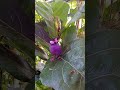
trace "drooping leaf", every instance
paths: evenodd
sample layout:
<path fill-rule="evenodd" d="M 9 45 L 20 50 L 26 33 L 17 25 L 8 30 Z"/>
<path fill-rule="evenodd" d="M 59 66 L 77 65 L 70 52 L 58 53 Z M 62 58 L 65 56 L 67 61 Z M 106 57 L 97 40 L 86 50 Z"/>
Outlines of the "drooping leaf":
<path fill-rule="evenodd" d="M 48 59 L 48 56 L 46 52 L 45 52 L 40 48 L 36 46 L 35 55 L 40 57 L 41 59 L 46 60 Z"/>
<path fill-rule="evenodd" d="M 49 35 L 45 30 L 45 29 L 41 27 L 43 26 L 40 26 L 37 22 L 35 25 L 35 41 L 39 44 L 40 44 L 45 48 L 49 50 L 49 43 L 51 39 L 49 36 Z"/>
<path fill-rule="evenodd" d="M 38 36 L 36 34 L 35 36 L 35 40 L 38 44 L 42 45 L 42 47 L 46 48 L 48 51 L 49 47 L 49 43 L 46 42 Z"/>
<path fill-rule="evenodd" d="M 22 81 L 27 81 L 31 80 L 34 76 L 35 73 L 33 68 L 29 65 L 29 63 L 20 56 L 16 54 L 14 54 L 16 53 L 6 48 L 1 44 L 0 45 L 0 68 L 4 69 L 16 78 Z"/>
<path fill-rule="evenodd" d="M 2 35 L 8 38 L 10 42 L 11 46 L 12 45 L 17 49 L 22 52 L 26 55 L 31 59 L 34 61 L 34 56 L 35 58 L 34 53 L 34 49 L 35 45 L 34 47 L 34 42 L 33 42 L 29 39 L 20 33 L 16 32 L 12 27 L 2 26 L 0 26 L 0 35 Z"/>
<path fill-rule="evenodd" d="M 49 43 L 51 39 L 49 36 L 49 35 L 45 30 L 45 29 L 38 24 L 36 22 L 35 27 L 35 35 L 36 35 L 42 39 L 46 42 Z"/>
<path fill-rule="evenodd" d="M 40 74 L 40 79 L 43 84 L 48 86 L 51 87 L 52 87 L 56 90 L 84 90 L 84 64 L 85 66 L 84 61 L 85 63 L 84 58 L 84 40 L 81 39 L 81 40 L 76 40 L 70 45 L 71 49 L 70 51 L 69 51 L 63 56 L 61 61 L 57 60 L 54 62 L 49 62 L 49 60 L 42 71 L 41 76 Z M 80 41 L 82 40 L 82 42 Z"/>

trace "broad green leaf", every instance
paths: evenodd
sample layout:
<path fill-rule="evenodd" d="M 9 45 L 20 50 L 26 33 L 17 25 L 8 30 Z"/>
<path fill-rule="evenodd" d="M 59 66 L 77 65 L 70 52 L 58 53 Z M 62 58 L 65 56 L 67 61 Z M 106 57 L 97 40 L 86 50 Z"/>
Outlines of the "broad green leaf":
<path fill-rule="evenodd" d="M 59 17 L 62 21 L 64 26 L 66 24 L 67 20 L 68 13 L 69 9 L 69 6 L 66 2 L 62 1 L 56 1 L 58 2 L 53 2 L 51 6 L 52 6 L 53 12 L 54 17 Z M 59 5 L 59 6 L 58 7 L 58 5 Z"/>
<path fill-rule="evenodd" d="M 83 2 L 81 6 L 72 18 L 68 23 L 68 25 L 74 22 L 82 17 L 83 17 L 83 15 L 85 8 L 85 3 Z"/>
<path fill-rule="evenodd" d="M 70 26 L 66 28 L 65 27 L 65 31 L 64 29 L 62 33 L 63 44 L 64 46 L 70 43 L 75 39 L 76 39 L 76 33 L 77 35 L 76 28 L 75 26 Z"/>
<path fill-rule="evenodd" d="M 50 36 L 53 37 L 55 37 L 56 36 L 55 31 L 54 21 L 53 12 L 51 7 L 48 3 L 44 2 L 37 1 L 39 2 L 36 2 L 35 8 L 38 14 L 44 18 L 47 25 L 49 29 L 48 31 Z"/>
<path fill-rule="evenodd" d="M 34 61 L 35 56 L 34 53 L 34 46 L 35 48 L 34 42 L 31 41 L 31 40 L 24 36 L 20 33 L 17 32 L 11 27 L 0 26 L 0 35 L 2 35 L 8 38 L 10 42 L 11 46 L 12 45 L 17 49 L 26 55 L 28 56 L 26 57 L 28 57 Z"/>
<path fill-rule="evenodd" d="M 42 2 L 38 1 L 37 3 L 36 1 L 36 6 L 35 7 L 39 15 L 40 14 L 44 19 L 45 17 L 45 20 L 50 20 L 50 17 L 54 17 L 52 15 L 53 12 L 50 5 L 48 3 L 44 2 Z"/>
<path fill-rule="evenodd" d="M 31 80 L 34 76 L 35 73 L 33 68 L 31 67 L 29 63 L 20 56 L 16 54 L 14 54 L 16 53 L 6 48 L 1 44 L 0 45 L 0 68 L 4 69 L 5 70 L 15 77 L 16 78 L 22 81 L 27 81 Z"/>
<path fill-rule="evenodd" d="M 41 76 L 40 74 L 40 79 L 43 84 L 47 86 L 52 87 L 56 90 L 84 90 L 85 88 L 84 89 L 85 80 L 84 75 L 85 59 L 84 55 L 85 51 L 84 43 L 84 39 L 82 39 L 78 40 L 80 39 L 76 40 L 69 46 L 71 47 L 70 51 L 69 51 L 63 56 L 61 61 L 57 60 L 54 62 L 49 62 L 49 60 L 42 71 Z"/>

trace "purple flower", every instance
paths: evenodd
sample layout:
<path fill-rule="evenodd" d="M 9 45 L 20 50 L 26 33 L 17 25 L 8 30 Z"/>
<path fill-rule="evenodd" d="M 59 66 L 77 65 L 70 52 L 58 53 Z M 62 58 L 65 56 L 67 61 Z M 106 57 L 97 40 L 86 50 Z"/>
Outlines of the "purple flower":
<path fill-rule="evenodd" d="M 56 37 L 53 41 L 50 41 L 50 51 L 53 56 L 56 56 L 52 58 L 51 57 L 51 61 L 55 61 L 53 59 L 57 58 L 58 57 L 62 54 L 62 49 L 60 45 L 59 46 L 58 41 Z"/>

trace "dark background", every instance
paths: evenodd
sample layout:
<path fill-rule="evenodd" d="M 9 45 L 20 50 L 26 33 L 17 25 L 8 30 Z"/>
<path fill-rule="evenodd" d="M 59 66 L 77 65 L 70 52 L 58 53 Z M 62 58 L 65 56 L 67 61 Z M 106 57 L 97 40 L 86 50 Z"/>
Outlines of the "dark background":
<path fill-rule="evenodd" d="M 10 27 L 14 28 L 15 31 L 22 34 L 32 41 L 33 42 L 35 42 L 35 17 L 34 13 L 35 15 L 35 1 L 33 0 L 4 0 L 0 1 L 0 24 L 1 26 Z M 1 85 L 2 83 L 2 79 L 1 81 L 2 75 L 1 73 L 2 73 L 3 69 L 0 69 L 1 72 L 0 73 L 1 74 L 0 76 L 0 90 L 3 90 L 2 85 Z M 29 88 L 25 90 L 29 90 L 30 88 L 34 88 L 34 83 L 33 85 L 34 77 L 32 80 L 32 84 L 28 85 Z M 19 62 L 15 62 L 22 65 L 24 65 L 24 62 L 18 61 Z M 6 55 L 10 55 L 12 54 L 8 54 L 11 52 L 6 52 Z M 5 46 L 6 49 L 6 47 L 9 48 L 9 46 Z M 1 38 L 3 36 L 1 35 L 0 35 Z M 3 49 L 0 46 L 1 50 Z M 35 46 L 31 47 L 31 48 L 35 48 L 33 47 Z M 1 63 L 2 61 L 0 57 Z M 14 55 L 13 58 L 15 58 Z M 29 80 L 24 80 L 27 81 Z M 13 35 L 12 37 L 14 37 Z M 7 67 L 9 67 L 8 65 Z M 30 80 L 29 82 L 31 82 Z"/>
<path fill-rule="evenodd" d="M 0 23 L 3 24 L 5 24 L 1 21 L 3 21 L 12 27 L 19 32 L 22 33 L 29 38 L 34 41 L 34 37 L 35 39 L 34 34 L 35 30 L 34 29 L 35 15 L 34 16 L 35 8 L 35 1 L 33 0 L 2 0 L 0 3 L 0 12 L 1 10 L 0 17 Z"/>
<path fill-rule="evenodd" d="M 86 65 L 85 73 L 86 81 L 85 90 L 120 90 L 120 39 L 119 41 L 120 35 L 120 28 L 117 28 L 117 24 L 115 27 L 111 27 L 113 23 L 111 25 L 112 19 L 109 19 L 105 21 L 101 21 L 101 18 L 103 18 L 100 11 L 102 10 L 104 6 L 103 4 L 105 0 L 86 0 L 86 14 L 85 12 L 86 18 L 86 27 L 85 31 L 86 37 L 85 44 L 86 54 L 86 58 L 85 67 Z M 116 6 L 116 13 L 120 13 L 119 12 L 120 9 L 117 10 L 117 7 L 118 9 L 120 5 L 119 0 L 118 0 Z M 106 17 L 109 17 L 109 15 L 114 14 L 113 11 L 114 8 L 111 8 L 111 12 L 108 12 L 108 16 Z M 113 4 L 113 2 L 111 2 L 115 0 L 110 0 L 111 4 Z M 109 26 L 109 27 L 104 23 L 106 23 L 106 21 Z M 120 19 L 118 18 L 117 18 L 119 23 Z"/>

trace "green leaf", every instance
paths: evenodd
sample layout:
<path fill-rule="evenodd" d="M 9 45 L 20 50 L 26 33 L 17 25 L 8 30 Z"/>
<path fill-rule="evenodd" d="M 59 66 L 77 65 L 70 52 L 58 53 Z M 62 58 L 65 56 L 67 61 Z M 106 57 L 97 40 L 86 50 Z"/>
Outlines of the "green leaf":
<path fill-rule="evenodd" d="M 29 63 L 20 56 L 16 54 L 14 54 L 16 53 L 6 48 L 1 44 L 0 45 L 0 68 L 4 69 L 5 70 L 15 77 L 16 78 L 22 81 L 29 81 L 33 78 L 35 73 L 33 68 L 31 67 Z"/>
<path fill-rule="evenodd" d="M 76 27 L 74 26 L 70 26 L 68 27 L 64 30 L 63 30 L 62 34 L 63 44 L 64 46 L 70 43 L 75 39 L 76 39 Z"/>
<path fill-rule="evenodd" d="M 84 13 L 85 8 L 85 4 L 84 2 L 81 6 L 72 18 L 68 23 L 68 25 L 74 22 L 84 16 L 83 11 Z"/>
<path fill-rule="evenodd" d="M 34 42 L 31 41 L 31 40 L 24 36 L 20 33 L 17 32 L 11 27 L 0 26 L 0 35 L 2 35 L 8 38 L 10 42 L 8 42 L 16 48 L 16 49 L 20 51 L 26 55 L 31 59 L 34 61 L 35 55 L 34 54 L 34 50 L 35 52 L 34 47 L 35 47 Z"/>
<path fill-rule="evenodd" d="M 84 64 L 85 60 L 84 55 L 85 51 L 84 44 L 84 39 L 79 39 L 81 40 L 76 40 L 70 45 L 71 49 L 71 50 L 66 53 L 62 58 L 61 56 L 62 60 L 61 61 L 57 60 L 54 62 L 47 62 L 47 63 L 42 71 L 41 76 L 40 74 L 40 79 L 43 84 L 48 86 L 51 87 L 52 87 L 56 90 L 84 90 L 84 86 L 85 82 L 84 77 L 84 68 L 85 62 Z"/>
<path fill-rule="evenodd" d="M 38 1 L 37 3 L 36 1 L 36 6 L 35 7 L 37 11 L 41 16 L 47 20 L 49 20 L 50 17 L 52 17 L 52 12 L 53 12 L 50 5 L 48 3 L 44 2 L 42 2 Z"/>
<path fill-rule="evenodd" d="M 64 26 L 66 24 L 67 20 L 68 13 L 69 9 L 69 6 L 66 2 L 62 1 L 56 1 L 58 2 L 53 2 L 51 6 L 52 6 L 54 17 L 59 17 L 62 21 Z M 58 5 L 59 5 L 59 6 L 58 7 Z"/>
<path fill-rule="evenodd" d="M 77 8 L 73 9 L 70 9 L 70 16 L 73 17 L 77 11 Z"/>
<path fill-rule="evenodd" d="M 53 12 L 51 7 L 48 3 L 44 2 L 37 1 L 39 2 L 36 2 L 35 8 L 38 14 L 44 18 L 47 25 L 49 29 L 48 31 L 50 36 L 53 37 L 57 36 L 56 35 L 55 30 L 54 21 Z"/>

